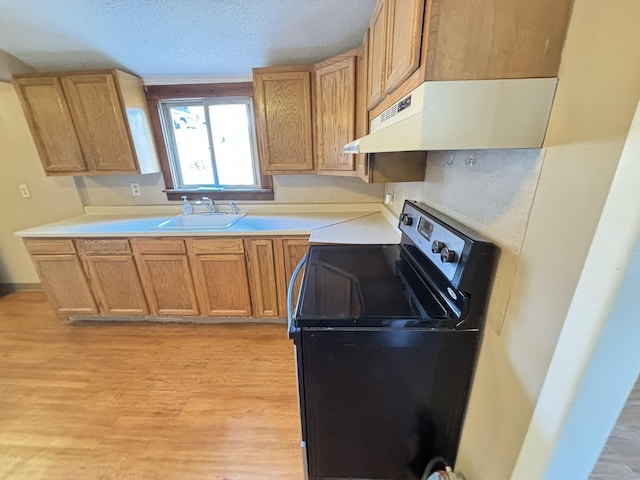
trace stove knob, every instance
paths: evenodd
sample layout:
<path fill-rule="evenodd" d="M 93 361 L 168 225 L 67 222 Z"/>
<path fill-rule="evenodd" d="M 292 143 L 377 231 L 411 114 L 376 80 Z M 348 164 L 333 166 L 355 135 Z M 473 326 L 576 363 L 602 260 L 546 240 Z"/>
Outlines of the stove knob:
<path fill-rule="evenodd" d="M 407 214 L 403 214 L 401 217 L 401 223 L 406 226 L 411 226 L 413 223 L 413 219 Z"/>
<path fill-rule="evenodd" d="M 441 250 L 440 255 L 441 261 L 444 263 L 450 263 L 455 262 L 456 258 L 456 252 L 445 247 Z"/>
<path fill-rule="evenodd" d="M 441 241 L 435 240 L 432 242 L 431 249 L 432 253 L 436 254 L 441 252 L 445 247 L 445 243 Z"/>

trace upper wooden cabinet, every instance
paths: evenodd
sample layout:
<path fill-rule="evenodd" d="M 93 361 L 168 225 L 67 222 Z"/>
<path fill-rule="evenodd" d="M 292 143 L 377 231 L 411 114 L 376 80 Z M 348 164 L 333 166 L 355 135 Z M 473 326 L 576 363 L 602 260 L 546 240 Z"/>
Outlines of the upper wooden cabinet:
<path fill-rule="evenodd" d="M 380 0 L 377 4 L 371 19 L 369 31 L 369 37 L 367 87 L 367 104 L 369 109 L 375 107 L 384 97 L 385 66 L 387 22 L 388 0 Z"/>
<path fill-rule="evenodd" d="M 418 68 L 420 60 L 420 52 L 423 24 L 424 0 L 388 0 L 385 66 L 385 80 L 384 85 L 386 93 L 390 93 L 398 87 Z"/>
<path fill-rule="evenodd" d="M 149 173 L 159 171 L 156 151 L 152 138 L 147 107 L 141 80 L 134 76 L 118 70 L 104 71 L 31 74 L 15 76 L 14 82 L 45 171 L 49 175 L 63 175 L 133 173 Z"/>
<path fill-rule="evenodd" d="M 316 130 L 315 141 L 315 148 L 317 163 L 318 172 L 335 171 L 354 172 L 355 168 L 354 154 L 343 154 L 343 145 L 355 139 L 356 129 L 356 66 L 357 52 L 353 51 L 333 58 L 314 66 L 316 94 L 315 123 Z"/>
<path fill-rule="evenodd" d="M 273 67 L 253 69 L 254 97 L 256 115 L 256 124 L 261 168 L 264 174 L 285 173 L 310 173 L 314 171 L 313 156 L 312 110 L 312 71 L 310 66 L 297 66 L 295 67 Z"/>
<path fill-rule="evenodd" d="M 514 0 L 498 0 L 490 2 L 478 0 L 379 0 L 371 19 L 369 31 L 367 102 L 371 117 L 375 117 L 400 100 L 423 81 L 476 80 L 555 77 L 558 73 L 562 49 L 573 0 L 532 0 L 525 2 Z"/>
<path fill-rule="evenodd" d="M 420 52 L 423 24 L 424 0 L 382 0 L 377 4 L 371 19 L 369 33 L 369 67 L 368 92 L 368 107 L 373 108 L 384 98 L 386 94 L 393 91 L 400 85 L 418 68 L 420 61 Z"/>

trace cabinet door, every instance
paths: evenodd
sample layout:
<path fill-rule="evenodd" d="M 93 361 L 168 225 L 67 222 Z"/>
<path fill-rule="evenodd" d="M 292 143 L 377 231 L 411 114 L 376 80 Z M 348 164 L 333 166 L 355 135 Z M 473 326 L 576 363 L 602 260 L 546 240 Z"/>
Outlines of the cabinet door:
<path fill-rule="evenodd" d="M 223 255 L 195 255 L 191 257 L 197 288 L 198 298 L 203 315 L 216 316 L 232 316 L 251 317 L 251 301 L 249 293 L 248 279 L 245 258 L 242 254 L 231 255 L 225 254 Z"/>
<path fill-rule="evenodd" d="M 64 90 L 76 128 L 78 137 L 87 162 L 91 170 L 108 172 L 112 171 L 133 172 L 137 170 L 137 166 L 132 147 L 132 141 L 129 133 L 114 77 L 109 73 L 104 74 L 70 74 L 62 76 L 62 83 Z"/>
<path fill-rule="evenodd" d="M 43 166 L 46 173 L 51 174 L 66 172 L 85 172 L 87 168 L 69 109 L 59 79 L 55 77 L 35 77 L 16 77 L 14 83 Z"/>
<path fill-rule="evenodd" d="M 369 133 L 369 118 L 367 104 L 367 84 L 368 62 L 368 51 L 369 35 L 367 30 L 365 35 L 357 57 L 356 70 L 356 138 L 359 138 Z M 368 159 L 368 154 L 362 153 L 354 155 L 356 172 L 359 177 L 366 182 L 369 182 Z"/>
<path fill-rule="evenodd" d="M 313 172 L 312 129 L 311 72 L 308 66 L 301 67 L 263 68 L 253 70 L 257 133 L 261 167 L 265 174 Z"/>
<path fill-rule="evenodd" d="M 355 163 L 354 154 L 343 154 L 343 145 L 355 139 L 356 91 L 356 58 L 353 54 L 339 56 L 316 65 L 315 69 L 316 85 L 316 106 L 315 123 L 316 127 L 315 146 L 318 170 L 321 174 L 325 171 L 345 171 L 350 172 L 355 170 Z"/>
<path fill-rule="evenodd" d="M 386 93 L 391 93 L 405 81 L 419 66 L 425 0 L 388 0 L 387 41 L 385 75 L 385 84 Z"/>
<path fill-rule="evenodd" d="M 198 315 L 199 311 L 187 255 L 138 255 L 136 258 L 140 275 L 148 303 L 154 315 L 185 316 Z"/>
<path fill-rule="evenodd" d="M 62 316 L 88 314 L 97 314 L 98 310 L 82 266 L 77 255 L 34 255 L 32 260 L 43 287 L 56 313 Z"/>
<path fill-rule="evenodd" d="M 308 237 L 284 237 L 282 240 L 282 246 L 284 263 L 285 283 L 286 288 L 288 288 L 292 275 L 293 271 L 307 251 L 309 246 Z M 304 266 L 302 270 L 299 274 L 293 289 L 292 308 L 296 306 L 304 270 Z M 285 296 L 285 310 L 286 312 L 288 307 L 286 304 L 286 294 Z"/>
<path fill-rule="evenodd" d="M 284 278 L 280 251 L 275 248 L 276 240 L 269 238 L 246 239 L 246 247 L 253 312 L 255 317 L 262 317 L 275 318 L 284 317 L 284 312 L 281 312 Z"/>
<path fill-rule="evenodd" d="M 385 61 L 388 0 L 379 0 L 372 17 L 369 30 L 369 45 L 367 103 L 369 110 L 373 108 L 385 97 Z"/>
<path fill-rule="evenodd" d="M 112 315 L 145 315 L 149 313 L 141 283 L 133 256 L 129 255 L 115 255 L 113 256 L 86 256 L 85 260 L 87 264 L 92 285 L 99 301 L 101 313 Z"/>

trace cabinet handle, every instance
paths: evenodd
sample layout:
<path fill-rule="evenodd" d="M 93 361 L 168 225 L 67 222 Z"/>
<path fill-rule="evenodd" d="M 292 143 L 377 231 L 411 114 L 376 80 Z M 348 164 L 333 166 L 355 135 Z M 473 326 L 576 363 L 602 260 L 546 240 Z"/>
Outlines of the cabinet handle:
<path fill-rule="evenodd" d="M 287 295 L 288 324 L 288 334 L 289 338 L 292 338 L 293 332 L 292 333 L 293 323 L 293 311 L 292 307 L 293 291 L 295 283 L 300 272 L 307 260 L 307 254 L 304 255 L 294 270 L 291 277 L 288 288 Z M 299 303 L 300 298 L 298 298 Z"/>

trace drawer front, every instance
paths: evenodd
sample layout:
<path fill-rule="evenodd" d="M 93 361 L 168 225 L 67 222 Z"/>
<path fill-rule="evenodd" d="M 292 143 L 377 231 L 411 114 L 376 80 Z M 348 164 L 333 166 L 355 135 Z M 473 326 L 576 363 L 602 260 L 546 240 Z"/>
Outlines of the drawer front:
<path fill-rule="evenodd" d="M 131 248 L 128 239 L 89 239 L 85 240 L 81 240 L 78 242 L 80 250 L 86 255 L 108 255 L 127 254 L 131 254 Z"/>
<path fill-rule="evenodd" d="M 206 254 L 240 254 L 244 253 L 244 247 L 242 239 L 236 238 L 218 238 L 214 239 L 188 239 L 189 251 L 197 255 Z"/>
<path fill-rule="evenodd" d="M 185 243 L 183 239 L 169 238 L 161 238 L 145 239 L 139 238 L 133 240 L 133 243 L 136 253 L 143 254 L 185 254 L 186 252 Z"/>
<path fill-rule="evenodd" d="M 35 255 L 46 255 L 69 254 L 75 254 L 76 250 L 73 243 L 73 240 L 69 239 L 44 239 L 25 239 L 25 245 L 30 254 Z"/>

